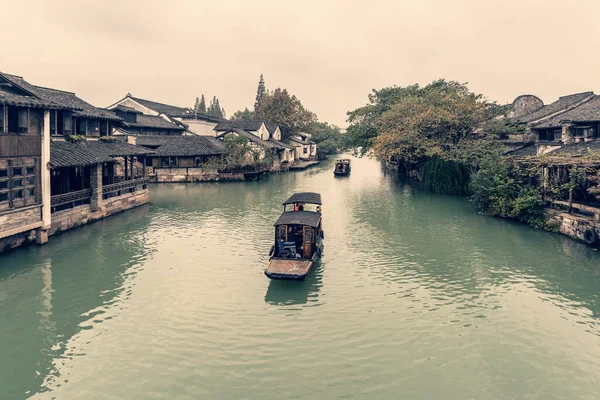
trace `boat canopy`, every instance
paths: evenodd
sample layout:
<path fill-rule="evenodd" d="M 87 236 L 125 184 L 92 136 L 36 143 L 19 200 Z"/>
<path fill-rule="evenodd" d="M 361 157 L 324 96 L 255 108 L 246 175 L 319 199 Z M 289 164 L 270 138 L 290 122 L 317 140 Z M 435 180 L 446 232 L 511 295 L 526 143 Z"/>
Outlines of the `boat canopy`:
<path fill-rule="evenodd" d="M 308 211 L 292 211 L 282 213 L 282 214 L 274 225 L 276 226 L 283 225 L 301 225 L 305 226 L 318 227 L 319 223 L 321 219 L 321 214 L 316 212 Z"/>
<path fill-rule="evenodd" d="M 351 160 L 349 159 L 341 159 L 337 160 L 338 163 L 342 162 L 343 163 L 350 163 Z"/>
<path fill-rule="evenodd" d="M 314 204 L 322 205 L 321 199 L 321 195 L 319 193 L 311 192 L 298 192 L 300 193 L 295 193 L 287 200 L 282 204 L 285 205 L 301 203 Z"/>

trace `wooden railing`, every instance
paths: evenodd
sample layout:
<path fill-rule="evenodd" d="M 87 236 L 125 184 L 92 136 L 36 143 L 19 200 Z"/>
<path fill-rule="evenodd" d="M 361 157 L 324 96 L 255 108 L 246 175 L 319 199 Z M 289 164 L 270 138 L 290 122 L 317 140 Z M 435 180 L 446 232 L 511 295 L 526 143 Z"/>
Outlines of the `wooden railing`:
<path fill-rule="evenodd" d="M 142 178 L 139 178 L 106 185 L 102 186 L 103 195 L 103 199 L 107 199 L 112 197 L 119 196 L 126 193 L 132 193 L 140 189 L 146 189 L 149 180 L 147 176 Z"/>
<path fill-rule="evenodd" d="M 51 212 L 58 211 L 62 209 L 71 208 L 80 205 L 89 203 L 92 196 L 92 189 L 83 189 L 85 190 L 75 191 L 53 196 L 51 196 Z"/>

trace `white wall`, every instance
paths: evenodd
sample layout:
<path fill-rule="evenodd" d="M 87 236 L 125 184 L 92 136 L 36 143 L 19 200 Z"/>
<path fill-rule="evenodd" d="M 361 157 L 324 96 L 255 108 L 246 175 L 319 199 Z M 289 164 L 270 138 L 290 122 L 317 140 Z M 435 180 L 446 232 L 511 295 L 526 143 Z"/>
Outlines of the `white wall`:
<path fill-rule="evenodd" d="M 130 98 L 127 97 L 112 106 L 111 108 L 115 108 L 116 106 L 121 105 L 132 108 L 141 112 L 147 115 L 153 115 L 158 117 L 159 113 L 144 106 L 138 103 Z"/>
<path fill-rule="evenodd" d="M 179 121 L 187 125 L 188 125 L 188 130 L 198 135 L 203 136 L 212 136 L 213 138 L 218 133 L 214 131 L 215 126 L 216 128 L 217 123 L 196 119 L 186 119 L 184 120 L 180 118 L 174 118 Z"/>

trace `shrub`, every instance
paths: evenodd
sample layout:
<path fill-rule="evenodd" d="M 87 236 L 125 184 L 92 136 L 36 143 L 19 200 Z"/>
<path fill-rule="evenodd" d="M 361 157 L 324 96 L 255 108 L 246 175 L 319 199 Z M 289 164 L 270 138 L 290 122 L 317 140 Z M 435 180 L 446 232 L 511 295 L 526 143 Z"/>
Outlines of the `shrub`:
<path fill-rule="evenodd" d="M 548 218 L 545 212 L 541 194 L 541 189 L 537 183 L 536 172 L 514 163 L 512 160 L 494 156 L 483 161 L 479 171 L 473 175 L 471 182 L 472 200 L 477 210 L 485 214 L 517 220 L 542 229 L 547 226 Z"/>

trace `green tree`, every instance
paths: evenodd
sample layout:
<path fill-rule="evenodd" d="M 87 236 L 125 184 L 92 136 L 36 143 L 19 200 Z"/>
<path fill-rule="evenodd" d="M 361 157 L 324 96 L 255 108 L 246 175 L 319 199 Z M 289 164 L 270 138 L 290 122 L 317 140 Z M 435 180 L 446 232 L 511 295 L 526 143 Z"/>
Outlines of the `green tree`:
<path fill-rule="evenodd" d="M 233 121 L 247 121 L 254 120 L 254 113 L 251 111 L 246 107 L 243 111 L 239 110 L 232 114 L 231 118 L 229 118 Z"/>
<path fill-rule="evenodd" d="M 316 122 L 317 118 L 315 114 L 305 108 L 297 97 L 289 94 L 286 89 L 277 88 L 274 92 L 265 92 L 259 107 L 254 117 L 263 121 L 277 123 L 281 130 L 283 138 L 287 138 L 297 132 L 307 129 L 311 123 Z"/>
<path fill-rule="evenodd" d="M 205 99 L 203 94 L 202 94 L 200 102 L 199 101 L 197 112 L 205 114 L 207 113 L 207 108 Z"/>
<path fill-rule="evenodd" d="M 317 144 L 318 151 L 327 154 L 334 154 L 340 152 L 343 148 L 342 134 L 339 127 L 323 122 L 313 122 L 306 131 L 312 135 L 311 139 Z"/>
<path fill-rule="evenodd" d="M 260 77 L 257 90 L 257 93 L 254 106 L 254 112 L 257 113 L 258 109 L 259 109 L 266 91 L 266 89 L 264 81 L 263 74 L 261 74 Z"/>
<path fill-rule="evenodd" d="M 196 97 L 195 103 L 192 109 L 194 112 L 198 112 L 199 106 L 199 99 L 200 98 Z"/>

